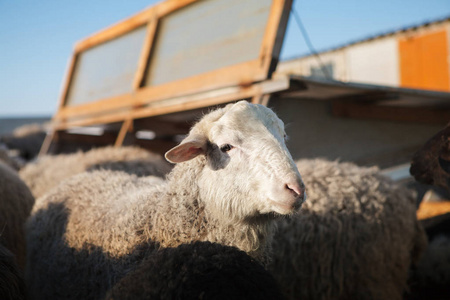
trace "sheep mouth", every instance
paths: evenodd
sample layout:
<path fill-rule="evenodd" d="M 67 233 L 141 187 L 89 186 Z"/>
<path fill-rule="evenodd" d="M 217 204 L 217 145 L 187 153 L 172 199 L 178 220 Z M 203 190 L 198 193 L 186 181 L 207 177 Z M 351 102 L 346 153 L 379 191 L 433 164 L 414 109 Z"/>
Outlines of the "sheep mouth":
<path fill-rule="evenodd" d="M 303 203 L 303 199 L 299 198 L 296 198 L 298 199 L 285 201 L 280 200 L 276 201 L 276 200 L 269 199 L 270 202 L 274 211 L 277 213 L 284 215 L 296 213 L 298 211 L 299 211 Z"/>

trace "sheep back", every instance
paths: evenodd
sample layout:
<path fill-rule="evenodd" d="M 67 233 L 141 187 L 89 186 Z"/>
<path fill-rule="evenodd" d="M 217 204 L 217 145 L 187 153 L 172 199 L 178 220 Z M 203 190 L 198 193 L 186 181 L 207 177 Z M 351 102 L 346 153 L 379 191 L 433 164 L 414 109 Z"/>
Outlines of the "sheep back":
<path fill-rule="evenodd" d="M 160 180 L 158 185 L 152 185 L 156 178 L 146 177 L 139 177 L 121 172 L 103 170 L 78 174 L 65 181 L 43 197 L 38 199 L 27 224 L 27 234 L 28 250 L 26 280 L 32 299 L 47 299 L 59 295 L 65 299 L 98 299 L 130 270 L 135 269 L 138 263 L 151 252 L 161 247 L 172 247 L 195 240 L 209 239 L 208 235 L 215 239 L 228 238 L 230 243 L 234 241 L 232 236 L 226 236 L 231 230 L 220 231 L 221 227 L 212 220 L 208 223 L 204 222 L 201 210 L 197 210 L 194 202 L 181 204 L 174 199 L 164 197 L 162 192 L 168 183 Z M 180 188 L 181 183 L 172 183 Z"/>
<path fill-rule="evenodd" d="M 36 161 L 28 164 L 20 171 L 20 175 L 30 188 L 36 198 L 41 196 L 48 191 L 57 185 L 63 180 L 85 171 L 91 171 L 103 169 L 117 171 L 121 171 L 140 176 L 147 176 L 152 175 L 162 177 L 171 170 L 171 166 L 159 155 L 134 146 L 122 147 L 117 148 L 110 146 L 106 147 L 93 149 L 87 152 L 79 152 L 70 154 L 52 155 L 48 155 L 41 157 Z"/>
<path fill-rule="evenodd" d="M 78 174 L 66 180 L 44 196 L 37 200 L 27 224 L 27 233 L 28 251 L 26 277 L 29 293 L 33 299 L 47 299 L 59 295 L 65 299 L 100 299 L 108 289 L 138 263 L 146 254 L 159 248 L 175 246 L 184 242 L 201 238 L 204 228 L 199 233 L 195 222 L 201 222 L 198 212 L 194 210 L 193 203 L 186 203 L 182 205 L 170 196 L 162 193 L 167 183 L 153 177 L 139 177 L 122 172 L 106 170 L 99 170 Z M 78 289 L 83 285 L 86 289 Z"/>
<path fill-rule="evenodd" d="M 225 246 L 208 242 L 196 242 L 191 244 L 183 244 L 175 248 L 162 249 L 147 258 L 134 270 L 129 273 L 107 293 L 106 299 L 131 299 L 135 300 L 154 299 L 254 299 L 282 299 L 281 293 L 273 277 L 260 264 L 245 253 L 233 247 Z"/>
<path fill-rule="evenodd" d="M 433 240 L 430 243 L 421 259 L 413 269 L 408 283 L 410 288 L 404 300 L 417 300 L 424 299 L 433 300 L 450 299 L 450 236 L 442 234 L 438 236 Z"/>
<path fill-rule="evenodd" d="M 270 267 L 281 286 L 284 293 L 290 299 L 401 299 L 406 283 L 411 262 L 417 261 L 426 244 L 425 235 L 415 216 L 415 202 L 413 193 L 380 175 L 377 168 L 363 168 L 350 163 L 332 162 L 320 159 L 313 160 L 299 160 L 298 166 L 307 187 L 308 198 L 299 215 L 278 221 L 279 232 L 275 235 L 273 244 L 274 256 L 273 263 Z"/>

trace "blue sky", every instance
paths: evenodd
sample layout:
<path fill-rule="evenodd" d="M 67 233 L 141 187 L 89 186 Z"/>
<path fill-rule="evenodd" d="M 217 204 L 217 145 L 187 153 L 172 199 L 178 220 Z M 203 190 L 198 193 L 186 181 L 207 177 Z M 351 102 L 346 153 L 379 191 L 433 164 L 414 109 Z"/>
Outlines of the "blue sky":
<path fill-rule="evenodd" d="M 82 0 L 72 1 L 50 0 L 0 0 L 0 117 L 25 116 L 50 116 L 55 112 L 68 60 L 71 55 L 75 42 L 158 2 L 154 0 L 136 0 L 132 1 L 120 0 Z M 450 16 L 450 0 L 314 0 L 294 0 L 294 6 L 300 16 L 314 46 L 318 50 L 332 48 L 355 40 L 432 20 Z M 286 59 L 310 53 L 300 32 L 292 17 L 290 19 L 280 59 Z"/>

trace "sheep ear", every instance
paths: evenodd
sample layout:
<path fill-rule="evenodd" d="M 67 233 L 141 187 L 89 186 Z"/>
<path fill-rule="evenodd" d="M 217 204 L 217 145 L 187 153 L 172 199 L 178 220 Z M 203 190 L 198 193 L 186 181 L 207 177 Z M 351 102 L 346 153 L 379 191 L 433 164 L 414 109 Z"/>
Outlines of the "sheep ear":
<path fill-rule="evenodd" d="M 179 145 L 166 152 L 165 155 L 166 160 L 172 163 L 178 163 L 187 161 L 192 159 L 201 154 L 205 154 L 206 150 L 206 142 L 200 139 L 196 138 L 194 139 L 186 139 Z"/>

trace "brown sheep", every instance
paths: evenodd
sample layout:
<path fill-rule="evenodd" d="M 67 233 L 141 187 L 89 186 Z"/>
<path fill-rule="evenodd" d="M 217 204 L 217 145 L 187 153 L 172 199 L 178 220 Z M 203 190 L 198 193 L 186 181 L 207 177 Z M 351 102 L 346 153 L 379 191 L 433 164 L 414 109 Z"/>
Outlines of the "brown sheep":
<path fill-rule="evenodd" d="M 129 273 L 112 288 L 107 294 L 106 299 L 111 300 L 117 299 L 124 300 L 180 299 L 187 300 L 191 299 L 218 300 L 238 299 L 247 300 L 274 300 L 283 298 L 275 279 L 264 267 L 245 253 L 233 247 L 207 242 L 196 242 L 189 244 L 183 244 L 175 248 L 162 249 L 143 260 L 137 268 Z"/>
<path fill-rule="evenodd" d="M 22 300 L 26 299 L 25 294 L 26 290 L 24 280 L 22 274 L 17 265 L 16 260 L 14 256 L 0 241 L 0 299 L 5 300 Z"/>
<path fill-rule="evenodd" d="M 8 249 L 15 255 L 19 267 L 23 269 L 25 265 L 25 253 L 26 251 L 24 226 L 27 218 L 30 214 L 34 203 L 34 198 L 25 183 L 21 180 L 16 172 L 6 165 L 0 162 L 0 228 L 4 246 Z"/>
<path fill-rule="evenodd" d="M 429 241 L 429 245 L 424 255 L 412 272 L 409 282 L 411 291 L 408 293 L 407 298 L 413 300 L 426 298 L 431 300 L 450 299 L 450 201 L 445 201 L 431 202 L 423 200 L 419 207 L 418 216 L 423 218 L 422 223 L 424 225 Z M 414 155 L 411 163 L 410 172 L 415 178 L 419 182 L 436 186 L 445 189 L 450 193 L 450 123 L 428 140 Z"/>
<path fill-rule="evenodd" d="M 418 182 L 442 187 L 446 189 L 450 192 L 450 122 L 448 125 L 428 140 L 422 148 L 415 153 L 412 159 L 410 170 L 411 175 L 413 175 Z"/>

